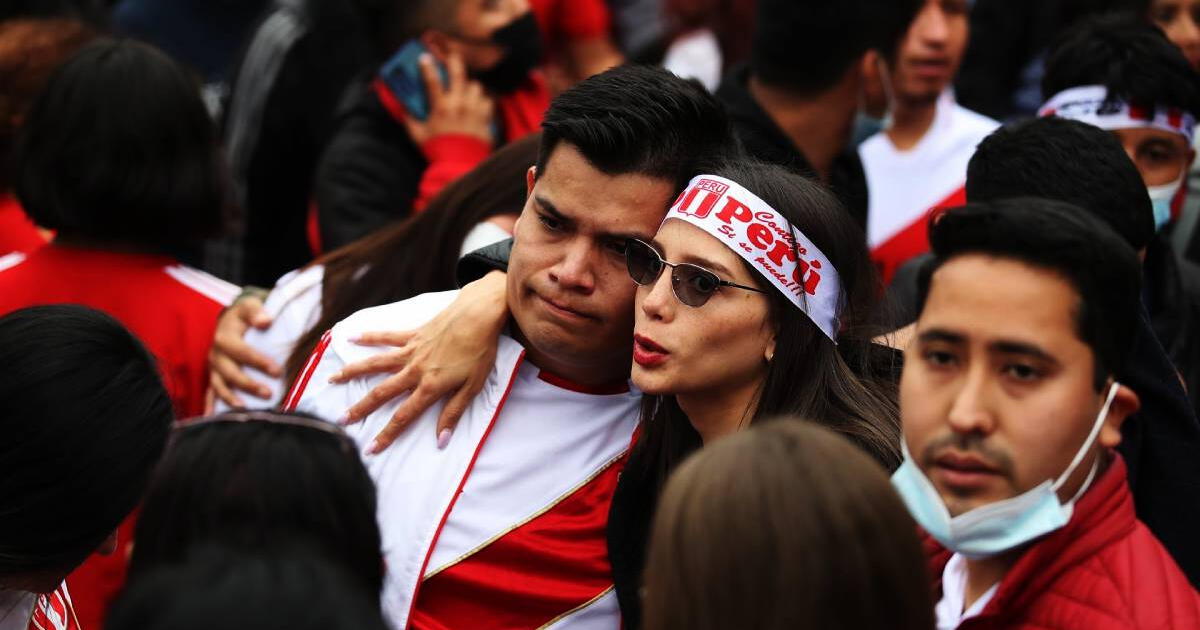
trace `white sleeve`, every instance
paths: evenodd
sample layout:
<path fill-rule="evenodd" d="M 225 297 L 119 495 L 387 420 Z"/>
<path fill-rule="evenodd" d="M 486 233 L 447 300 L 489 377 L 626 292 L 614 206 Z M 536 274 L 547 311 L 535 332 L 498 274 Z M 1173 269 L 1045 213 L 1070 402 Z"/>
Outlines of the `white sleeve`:
<path fill-rule="evenodd" d="M 323 269 L 320 265 L 290 273 L 281 278 L 266 300 L 263 308 L 273 319 L 272 325 L 266 330 L 250 329 L 244 337 L 244 342 L 273 361 L 283 369 L 300 336 L 320 320 L 322 309 Z M 247 392 L 238 392 L 250 408 L 273 408 L 279 406 L 290 383 L 285 383 L 283 377 L 274 377 L 248 366 L 245 371 L 252 378 L 270 387 L 271 397 L 265 400 Z M 229 406 L 218 400 L 214 409 L 218 413 L 230 410 Z"/>

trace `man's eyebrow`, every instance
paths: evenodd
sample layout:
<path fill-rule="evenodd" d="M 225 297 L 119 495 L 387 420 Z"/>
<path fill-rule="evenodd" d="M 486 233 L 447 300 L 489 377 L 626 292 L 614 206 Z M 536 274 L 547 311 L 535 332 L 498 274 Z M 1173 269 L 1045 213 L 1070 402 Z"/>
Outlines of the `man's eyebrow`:
<path fill-rule="evenodd" d="M 555 219 L 568 224 L 573 224 L 574 220 L 570 217 L 564 214 L 550 201 L 544 197 L 539 195 L 535 195 L 534 200 L 543 212 L 550 215 Z"/>
<path fill-rule="evenodd" d="M 1057 364 L 1058 362 L 1051 354 L 1034 344 L 1025 342 L 1006 340 L 1000 340 L 989 344 L 989 350 L 1004 354 L 1024 355 L 1042 361 Z"/>
<path fill-rule="evenodd" d="M 965 336 L 945 329 L 934 328 L 920 332 L 917 338 L 920 342 L 926 343 L 935 342 L 943 342 L 957 344 L 962 344 L 965 340 Z"/>

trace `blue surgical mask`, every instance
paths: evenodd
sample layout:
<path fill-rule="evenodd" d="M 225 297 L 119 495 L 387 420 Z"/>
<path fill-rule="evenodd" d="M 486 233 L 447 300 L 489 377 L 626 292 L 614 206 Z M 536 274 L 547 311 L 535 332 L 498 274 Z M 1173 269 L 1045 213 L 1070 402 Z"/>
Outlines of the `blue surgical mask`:
<path fill-rule="evenodd" d="M 1019 495 L 979 507 L 954 517 L 950 515 L 939 493 L 913 459 L 902 438 L 904 461 L 892 477 L 892 483 L 918 524 L 947 549 L 971 559 L 986 558 L 1014 549 L 1065 526 L 1072 516 L 1074 504 L 1090 485 L 1097 471 L 1098 459 L 1087 478 L 1073 498 L 1065 504 L 1060 503 L 1057 492 L 1083 460 L 1099 434 L 1119 386 L 1114 382 L 1087 438 L 1065 471 L 1056 480 L 1049 480 Z"/>
<path fill-rule="evenodd" d="M 1174 182 L 1159 186 L 1148 186 L 1147 190 L 1152 201 L 1155 229 L 1159 233 L 1171 220 L 1171 210 L 1172 202 L 1182 186 L 1186 173 L 1186 169 Z"/>

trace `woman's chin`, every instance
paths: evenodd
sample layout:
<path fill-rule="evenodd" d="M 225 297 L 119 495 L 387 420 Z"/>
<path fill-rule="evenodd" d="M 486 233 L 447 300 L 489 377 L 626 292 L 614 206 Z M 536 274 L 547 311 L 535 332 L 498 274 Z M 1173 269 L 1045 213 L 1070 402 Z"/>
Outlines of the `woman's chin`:
<path fill-rule="evenodd" d="M 656 370 L 648 370 L 634 363 L 631 370 L 631 381 L 638 390 L 647 395 L 668 395 L 674 393 L 673 384 L 674 379 Z"/>

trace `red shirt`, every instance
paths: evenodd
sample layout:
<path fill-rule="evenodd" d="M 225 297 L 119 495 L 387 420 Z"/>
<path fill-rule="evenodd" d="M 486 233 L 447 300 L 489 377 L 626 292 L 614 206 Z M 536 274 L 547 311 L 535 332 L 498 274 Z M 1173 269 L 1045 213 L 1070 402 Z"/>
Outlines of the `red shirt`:
<path fill-rule="evenodd" d="M 604 0 L 531 0 L 530 4 L 542 34 L 547 58 L 554 58 L 568 43 L 608 36 L 611 26 L 611 19 L 608 7 Z"/>
<path fill-rule="evenodd" d="M 180 417 L 202 414 L 207 384 L 207 355 L 220 311 L 236 297 L 239 288 L 202 272 L 184 266 L 169 257 L 69 248 L 51 244 L 27 255 L 16 253 L 0 258 L 0 315 L 28 306 L 59 303 L 76 303 L 99 309 L 114 317 L 138 336 L 159 361 L 167 388 Z M 125 546 L 109 556 L 94 555 L 67 578 L 84 628 L 101 628 L 104 611 L 125 580 Z M 132 537 L 132 519 L 127 519 L 118 532 L 120 543 L 128 544 Z"/>
<path fill-rule="evenodd" d="M 1135 516 L 1133 497 L 1127 485 L 1126 466 L 1119 456 L 1077 503 L 1068 525 L 1032 544 L 1003 577 L 995 593 L 978 616 L 963 621 L 958 630 L 1193 630 L 1200 627 L 1200 596 L 1158 540 Z M 931 573 L 935 578 L 935 600 L 941 598 L 941 577 L 951 554 L 930 539 L 926 541 Z"/>
<path fill-rule="evenodd" d="M 10 195 L 0 193 L 0 256 L 15 252 L 30 252 L 46 244 L 46 240 L 25 213 L 17 200 Z"/>

